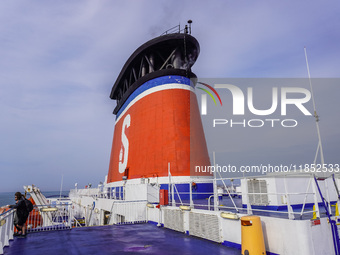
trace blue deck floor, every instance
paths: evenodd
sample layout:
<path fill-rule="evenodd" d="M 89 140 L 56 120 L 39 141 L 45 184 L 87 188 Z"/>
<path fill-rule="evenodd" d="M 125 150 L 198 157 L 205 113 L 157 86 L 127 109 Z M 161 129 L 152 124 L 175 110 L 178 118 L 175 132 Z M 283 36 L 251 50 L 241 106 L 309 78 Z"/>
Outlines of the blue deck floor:
<path fill-rule="evenodd" d="M 156 254 L 193 254 L 197 255 L 202 254 L 222 254 L 233 255 L 240 254 L 240 250 L 229 248 L 217 243 L 190 236 L 171 230 L 163 228 L 159 228 L 151 224 L 136 224 L 134 225 L 116 225 L 93 227 L 76 228 L 71 230 L 44 232 L 32 233 L 28 234 L 26 238 L 16 238 L 10 242 L 10 246 L 4 248 L 4 254 L 40 255 L 45 254 L 53 255 L 80 254 Z"/>

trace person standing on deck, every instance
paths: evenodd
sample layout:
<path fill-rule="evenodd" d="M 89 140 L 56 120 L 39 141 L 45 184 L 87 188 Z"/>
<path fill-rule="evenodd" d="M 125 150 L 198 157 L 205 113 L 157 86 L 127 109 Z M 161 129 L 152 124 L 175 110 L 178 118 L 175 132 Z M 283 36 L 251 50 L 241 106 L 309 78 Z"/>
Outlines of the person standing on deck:
<path fill-rule="evenodd" d="M 14 223 L 15 227 L 19 230 L 18 235 L 26 236 L 26 229 L 25 224 L 29 215 L 29 213 L 24 198 L 20 192 L 16 192 L 15 194 L 15 198 L 16 204 L 14 205 L 10 205 L 9 208 L 15 208 L 16 210 L 16 217 L 14 217 Z"/>

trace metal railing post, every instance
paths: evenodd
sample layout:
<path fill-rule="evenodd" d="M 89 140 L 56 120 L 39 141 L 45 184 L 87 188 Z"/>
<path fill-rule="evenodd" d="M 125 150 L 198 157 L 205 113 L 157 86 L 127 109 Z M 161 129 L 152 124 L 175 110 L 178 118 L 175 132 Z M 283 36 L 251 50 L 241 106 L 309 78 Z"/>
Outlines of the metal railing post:
<path fill-rule="evenodd" d="M 216 176 L 214 176 L 213 184 L 214 194 L 214 211 L 218 211 L 218 202 L 217 189 L 217 185 Z"/>
<path fill-rule="evenodd" d="M 314 200 L 314 202 L 316 213 L 317 218 L 320 218 L 320 212 L 318 202 L 316 187 L 316 185 L 315 181 L 313 181 L 312 185 L 314 196 L 313 194 Z M 313 178 L 314 179 L 313 175 L 311 178 Z"/>
<path fill-rule="evenodd" d="M 172 201 L 172 206 L 176 206 L 175 197 L 174 189 L 174 185 L 172 182 L 171 187 Z"/>
<path fill-rule="evenodd" d="M 331 216 L 332 214 L 331 205 L 330 201 L 331 202 L 329 193 L 328 182 L 327 184 L 328 179 L 326 179 L 324 180 L 325 184 L 326 193 L 328 204 L 328 209 L 330 213 Z"/>
<path fill-rule="evenodd" d="M 304 216 L 303 215 L 304 210 L 306 202 L 310 187 L 311 183 L 311 179 L 309 179 L 309 180 L 306 193 L 304 199 L 303 205 L 301 210 L 300 217 Z"/>
<path fill-rule="evenodd" d="M 248 215 L 252 215 L 252 210 L 249 197 L 248 183 L 248 179 L 247 178 L 243 179 L 245 180 L 245 194 L 242 193 L 242 197 L 245 197 L 247 209 L 247 213 Z"/>
<path fill-rule="evenodd" d="M 190 202 L 190 207 L 193 207 L 192 190 L 192 182 L 190 182 L 189 185 L 190 185 L 189 188 Z"/>
<path fill-rule="evenodd" d="M 293 219 L 291 220 L 295 219 L 294 213 L 290 203 L 290 197 L 288 193 L 288 189 L 286 180 L 286 176 L 284 176 L 284 183 L 285 193 L 287 200 L 287 205 L 288 215 L 289 219 Z"/>

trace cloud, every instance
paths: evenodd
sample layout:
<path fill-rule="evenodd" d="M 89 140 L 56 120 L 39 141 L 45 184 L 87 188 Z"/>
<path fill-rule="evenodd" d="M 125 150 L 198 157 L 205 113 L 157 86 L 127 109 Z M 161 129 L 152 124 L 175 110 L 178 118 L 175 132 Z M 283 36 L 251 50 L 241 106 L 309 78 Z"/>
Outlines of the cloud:
<path fill-rule="evenodd" d="M 303 46 L 307 45 L 312 77 L 337 77 L 340 51 L 337 44 L 339 40 L 337 7 L 340 3 L 333 1 L 323 4 L 307 1 L 292 1 L 276 2 L 260 1 L 252 2 L 224 1 L 95 1 L 82 1 L 48 1 L 40 2 L 14 1 L 1 2 L 0 15 L 0 75 L 0 140 L 0 169 L 7 177 L 1 179 L 1 191 L 20 189 L 23 184 L 34 183 L 47 189 L 59 189 L 61 174 L 64 174 L 64 186 L 70 189 L 75 181 L 84 186 L 87 182 L 95 183 L 104 179 L 108 168 L 114 123 L 112 112 L 116 103 L 109 99 L 110 90 L 124 63 L 137 47 L 168 29 L 180 23 L 182 28 L 188 19 L 193 19 L 192 32 L 201 44 L 201 54 L 193 68 L 194 72 L 201 77 L 306 77 Z M 326 141 L 330 141 L 331 135 L 338 136 L 336 128 L 339 122 L 335 114 L 330 120 L 327 110 L 337 105 L 336 93 L 338 86 L 322 87 L 315 85 L 321 120 L 333 123 L 327 129 Z M 280 143 L 288 147 L 289 139 Z M 332 143 L 332 148 L 338 151 L 338 147 Z M 278 135 L 274 132 L 270 136 L 274 138 Z M 331 101 L 328 95 L 332 90 Z"/>

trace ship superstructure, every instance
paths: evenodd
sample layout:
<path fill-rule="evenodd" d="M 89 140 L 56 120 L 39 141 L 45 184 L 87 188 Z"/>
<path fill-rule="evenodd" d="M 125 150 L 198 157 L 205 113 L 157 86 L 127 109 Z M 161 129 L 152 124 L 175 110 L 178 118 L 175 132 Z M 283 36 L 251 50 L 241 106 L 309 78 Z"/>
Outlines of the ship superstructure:
<path fill-rule="evenodd" d="M 162 35 L 147 42 L 138 48 L 129 58 L 123 67 L 111 91 L 110 98 L 118 102 L 113 112 L 116 117 L 109 170 L 104 182 L 93 188 L 89 186 L 84 189 L 76 188 L 70 191 L 70 203 L 60 199 L 51 204 L 45 199 L 38 188 L 33 186 L 25 186 L 26 191 L 30 193 L 35 202 L 34 217 L 29 219 L 29 232 L 62 229 L 72 229 L 72 227 L 148 223 L 212 241 L 241 250 L 242 238 L 241 232 L 246 228 L 252 228 L 251 216 L 258 215 L 262 218 L 258 221 L 263 230 L 259 235 L 263 236 L 263 246 L 268 254 L 340 254 L 340 245 L 336 223 L 339 217 L 339 176 L 298 173 L 283 173 L 279 175 L 258 176 L 239 178 L 217 178 L 209 173 L 195 173 L 195 166 L 210 166 L 210 162 L 197 102 L 195 91 L 196 77 L 191 68 L 197 59 L 200 51 L 198 41 L 189 33 L 191 29 L 187 27 L 182 31 Z M 1 214 L 1 226 L 4 231 L 0 233 L 0 254 L 2 246 L 9 244 L 9 240 L 13 239 L 13 210 Z M 128 252 L 149 247 L 137 247 L 120 238 Z M 235 254 L 235 250 L 231 251 L 223 250 L 228 254 Z M 155 236 L 158 229 L 154 226 Z"/>

